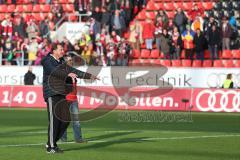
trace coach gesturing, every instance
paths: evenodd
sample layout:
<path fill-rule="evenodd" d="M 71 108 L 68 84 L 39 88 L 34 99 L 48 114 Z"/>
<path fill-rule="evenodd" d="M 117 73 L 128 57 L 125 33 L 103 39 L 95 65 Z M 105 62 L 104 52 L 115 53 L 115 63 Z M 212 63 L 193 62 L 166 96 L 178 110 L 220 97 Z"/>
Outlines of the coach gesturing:
<path fill-rule="evenodd" d="M 62 153 L 63 151 L 57 146 L 57 142 L 62 136 L 69 124 L 70 117 L 69 106 L 70 104 L 66 101 L 65 97 L 66 93 L 66 83 L 65 81 L 67 77 L 71 77 L 73 81 L 77 78 L 90 79 L 98 79 L 97 77 L 90 74 L 78 70 L 66 64 L 63 59 L 63 47 L 59 44 L 53 44 L 52 48 L 52 52 L 47 55 L 41 62 L 43 69 L 43 95 L 46 102 L 47 102 L 48 118 L 49 123 L 48 128 L 48 141 L 46 146 L 47 150 L 47 153 Z"/>

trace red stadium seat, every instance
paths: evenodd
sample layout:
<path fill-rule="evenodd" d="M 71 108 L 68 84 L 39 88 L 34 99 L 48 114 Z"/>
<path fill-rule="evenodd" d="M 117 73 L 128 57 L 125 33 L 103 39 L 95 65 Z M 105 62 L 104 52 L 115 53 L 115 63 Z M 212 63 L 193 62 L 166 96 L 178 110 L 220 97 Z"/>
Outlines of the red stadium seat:
<path fill-rule="evenodd" d="M 176 9 L 175 8 L 173 4 L 174 3 L 164 3 L 164 9 L 168 11 L 172 11 Z"/>
<path fill-rule="evenodd" d="M 233 62 L 235 67 L 240 68 L 240 60 L 234 60 Z"/>
<path fill-rule="evenodd" d="M 141 56 L 140 51 L 135 49 L 134 51 L 133 49 L 133 53 L 132 56 L 134 58 L 140 58 Z"/>
<path fill-rule="evenodd" d="M 23 8 L 24 12 L 32 12 L 33 8 L 34 7 L 30 4 L 26 4 L 28 5 L 23 5 Z"/>
<path fill-rule="evenodd" d="M 5 13 L 8 9 L 7 5 L 0 5 L 0 12 L 1 12 Z"/>
<path fill-rule="evenodd" d="M 188 10 L 192 10 L 193 6 L 193 3 L 191 2 L 184 2 L 183 5 L 183 10 L 187 11 Z"/>
<path fill-rule="evenodd" d="M 160 59 L 156 59 L 152 61 L 152 66 L 162 66 Z"/>
<path fill-rule="evenodd" d="M 212 67 L 212 60 L 204 60 L 203 63 L 203 67 Z"/>
<path fill-rule="evenodd" d="M 182 50 L 181 55 L 181 59 L 184 59 L 185 57 L 185 50 Z"/>
<path fill-rule="evenodd" d="M 203 8 L 206 10 L 211 10 L 213 7 L 213 3 L 211 2 L 203 2 L 202 5 L 203 3 Z"/>
<path fill-rule="evenodd" d="M 209 50 L 205 50 L 204 53 L 204 58 L 207 59 L 211 58 L 211 55 Z"/>
<path fill-rule="evenodd" d="M 51 8 L 52 7 L 48 4 L 44 4 L 46 5 L 42 4 L 40 7 L 42 12 L 50 12 Z"/>
<path fill-rule="evenodd" d="M 219 59 L 222 59 L 222 51 L 220 49 L 218 53 Z"/>
<path fill-rule="evenodd" d="M 35 13 L 33 14 L 34 18 L 38 21 L 40 21 L 46 18 L 44 17 L 47 17 L 47 14 L 41 13 Z"/>
<path fill-rule="evenodd" d="M 232 50 L 232 55 L 234 59 L 240 59 L 240 50 Z"/>
<path fill-rule="evenodd" d="M 232 57 L 232 51 L 230 50 L 224 50 L 222 53 L 222 58 L 227 59 L 231 59 Z"/>
<path fill-rule="evenodd" d="M 142 66 L 151 66 L 152 64 L 152 63 L 151 59 L 142 59 L 141 62 Z"/>
<path fill-rule="evenodd" d="M 213 67 L 223 67 L 223 65 L 222 60 L 215 60 L 213 64 Z"/>
<path fill-rule="evenodd" d="M 154 2 L 149 2 L 147 6 L 146 5 L 146 10 L 150 11 L 154 11 L 158 9 L 157 8 Z"/>
<path fill-rule="evenodd" d="M 5 18 L 5 13 L 0 13 L 0 21 L 4 20 Z"/>
<path fill-rule="evenodd" d="M 154 12 L 146 12 L 146 17 L 148 18 L 155 19 L 156 16 Z"/>
<path fill-rule="evenodd" d="M 64 3 L 68 3 L 67 0 L 59 0 L 59 3 L 63 4 Z"/>
<path fill-rule="evenodd" d="M 160 64 L 164 66 L 170 67 L 171 65 L 171 61 L 169 60 L 160 60 Z"/>
<path fill-rule="evenodd" d="M 24 8 L 23 5 L 17 5 L 16 8 L 16 10 L 14 11 L 19 12 L 24 12 Z M 30 9 L 30 11 L 31 11 L 31 10 Z"/>
<path fill-rule="evenodd" d="M 162 51 L 160 54 L 160 58 L 163 59 L 164 57 L 164 53 Z"/>
<path fill-rule="evenodd" d="M 27 4 L 32 2 L 29 0 L 21 0 L 23 1 L 22 4 Z M 46 1 L 45 0 L 45 2 L 46 2 Z"/>
<path fill-rule="evenodd" d="M 192 67 L 202 67 L 202 61 L 200 60 L 194 60 L 192 64 Z"/>
<path fill-rule="evenodd" d="M 169 11 L 166 13 L 170 19 L 174 18 L 175 14 L 175 11 Z"/>
<path fill-rule="evenodd" d="M 42 20 L 41 19 L 41 17 L 39 13 L 32 13 L 32 15 L 34 18 L 35 19 L 38 21 Z"/>
<path fill-rule="evenodd" d="M 39 4 L 35 4 L 34 6 L 33 4 L 33 12 L 40 12 L 41 10 L 40 5 Z"/>
<path fill-rule="evenodd" d="M 131 66 L 141 66 L 142 64 L 141 60 L 139 59 L 133 59 L 130 63 Z"/>
<path fill-rule="evenodd" d="M 200 0 L 200 2 L 195 2 L 196 5 L 197 3 L 198 8 L 203 9 L 203 4 Z"/>
<path fill-rule="evenodd" d="M 39 0 L 40 5 L 41 4 L 45 4 L 46 2 L 46 0 Z"/>
<path fill-rule="evenodd" d="M 74 11 L 74 5 L 72 4 L 63 4 L 62 6 L 64 11 L 66 12 L 70 12 Z"/>
<path fill-rule="evenodd" d="M 47 13 L 40 13 L 40 17 L 42 21 L 43 20 L 47 17 Z"/>
<path fill-rule="evenodd" d="M 128 62 L 128 66 L 133 66 L 132 61 L 134 60 L 129 60 Z"/>
<path fill-rule="evenodd" d="M 141 52 L 141 58 L 150 58 L 150 51 L 146 49 L 143 49 Z"/>
<path fill-rule="evenodd" d="M 181 67 L 182 65 L 181 64 L 181 60 L 172 60 L 172 66 L 175 67 Z"/>
<path fill-rule="evenodd" d="M 182 60 L 182 67 L 191 67 L 191 62 L 192 64 L 191 60 Z"/>
<path fill-rule="evenodd" d="M 159 58 L 160 57 L 160 53 L 158 49 L 155 49 L 151 51 L 151 58 Z"/>
<path fill-rule="evenodd" d="M 176 9 L 181 8 L 183 9 L 183 5 L 182 2 L 176 2 L 178 3 L 174 3 L 174 6 Z"/>
<path fill-rule="evenodd" d="M 235 67 L 234 66 L 233 60 L 223 60 L 223 66 L 229 68 Z"/>
<path fill-rule="evenodd" d="M 8 5 L 7 11 L 10 13 L 14 12 L 16 7 L 17 6 L 10 4 L 12 5 Z M 6 11 L 5 10 L 5 12 L 6 12 Z"/>
<path fill-rule="evenodd" d="M 161 10 L 164 9 L 163 3 L 156 3 L 156 5 L 155 5 L 157 8 L 157 10 Z"/>

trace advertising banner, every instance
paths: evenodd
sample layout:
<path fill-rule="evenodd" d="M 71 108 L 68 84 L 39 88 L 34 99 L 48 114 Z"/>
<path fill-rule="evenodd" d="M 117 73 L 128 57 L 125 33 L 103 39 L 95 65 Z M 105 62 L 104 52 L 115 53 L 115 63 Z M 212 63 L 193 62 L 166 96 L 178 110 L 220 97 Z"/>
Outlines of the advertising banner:
<path fill-rule="evenodd" d="M 133 88 L 123 87 L 116 88 L 110 87 L 78 87 L 78 101 L 80 109 L 95 109 L 97 108 L 113 110 L 150 110 L 181 111 L 190 111 L 188 110 L 199 112 L 240 112 L 240 90 L 209 89 L 202 89 L 198 88 L 194 89 L 176 88 L 171 89 L 167 88 L 163 89 L 158 88 L 140 87 Z M 10 107 L 33 108 L 46 108 L 46 104 L 44 101 L 42 94 L 42 87 L 40 86 L 31 87 L 27 86 L 0 86 L 0 107 Z"/>
<path fill-rule="evenodd" d="M 80 80 L 79 83 L 80 86 L 100 86 L 104 87 L 109 86 L 119 87 L 134 86 L 143 86 L 144 84 L 150 86 L 169 85 L 169 84 L 176 88 L 221 88 L 222 84 L 228 73 L 233 73 L 234 88 L 240 88 L 240 69 L 236 68 L 178 68 L 169 67 L 171 68 L 162 67 L 164 68 L 142 67 L 79 67 L 78 69 L 92 73 L 101 79 L 98 81 L 90 82 L 86 80 Z M 29 67 L 12 67 L 2 66 L 0 72 L 0 85 L 24 85 L 24 75 L 27 71 Z M 33 67 L 33 72 L 36 76 L 34 83 L 36 85 L 42 85 L 42 67 L 38 66 L 39 67 Z M 164 84 L 160 83 L 164 81 Z"/>

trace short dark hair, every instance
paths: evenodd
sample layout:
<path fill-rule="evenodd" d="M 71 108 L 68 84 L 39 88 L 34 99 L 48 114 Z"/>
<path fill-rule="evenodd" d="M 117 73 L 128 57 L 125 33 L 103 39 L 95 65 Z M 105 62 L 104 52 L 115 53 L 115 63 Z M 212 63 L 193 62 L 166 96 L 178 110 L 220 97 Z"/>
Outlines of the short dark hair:
<path fill-rule="evenodd" d="M 227 74 L 227 79 L 231 79 L 232 78 L 232 74 Z"/>
<path fill-rule="evenodd" d="M 52 46 L 52 51 L 57 50 L 59 45 L 61 46 L 61 44 L 59 43 L 53 43 Z"/>

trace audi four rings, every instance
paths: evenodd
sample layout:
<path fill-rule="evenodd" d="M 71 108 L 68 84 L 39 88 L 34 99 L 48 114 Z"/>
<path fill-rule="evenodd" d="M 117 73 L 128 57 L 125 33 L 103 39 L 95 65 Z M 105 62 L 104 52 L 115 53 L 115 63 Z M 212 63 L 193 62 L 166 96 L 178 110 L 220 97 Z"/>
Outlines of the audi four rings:
<path fill-rule="evenodd" d="M 217 112 L 223 112 L 221 111 L 228 112 L 240 112 L 240 91 L 232 90 L 217 90 L 213 91 L 213 90 L 206 89 L 199 92 L 196 98 L 196 106 L 200 111 L 204 111 L 206 112 L 210 111 Z M 207 94 L 208 98 L 204 98 L 204 99 L 201 97 L 206 96 Z M 216 105 L 219 100 L 220 106 L 218 106 Z M 232 108 L 228 108 L 229 104 L 231 107 Z M 233 96 L 230 98 L 231 94 Z M 206 104 L 207 102 L 207 106 L 205 106 Z M 205 103 L 205 105 L 202 104 Z"/>

